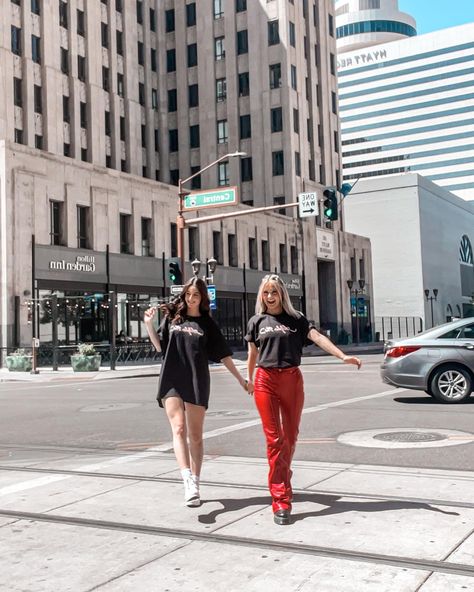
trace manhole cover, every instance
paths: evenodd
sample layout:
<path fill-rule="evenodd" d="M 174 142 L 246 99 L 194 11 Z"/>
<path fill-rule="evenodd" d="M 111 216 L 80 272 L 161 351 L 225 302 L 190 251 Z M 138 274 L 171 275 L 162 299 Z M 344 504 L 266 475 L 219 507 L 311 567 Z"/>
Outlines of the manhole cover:
<path fill-rule="evenodd" d="M 114 411 L 128 409 L 141 406 L 141 403 L 112 403 L 108 404 L 98 404 L 84 407 L 79 410 L 82 412 L 101 412 Z"/>
<path fill-rule="evenodd" d="M 250 415 L 250 411 L 238 410 L 231 410 L 227 411 L 223 410 L 225 411 L 218 411 L 208 412 L 206 413 L 206 417 L 245 417 Z"/>
<path fill-rule="evenodd" d="M 437 433 L 429 432 L 390 432 L 388 433 L 377 434 L 372 437 L 378 440 L 392 442 L 428 442 L 442 440 L 446 439 L 448 437 Z"/>

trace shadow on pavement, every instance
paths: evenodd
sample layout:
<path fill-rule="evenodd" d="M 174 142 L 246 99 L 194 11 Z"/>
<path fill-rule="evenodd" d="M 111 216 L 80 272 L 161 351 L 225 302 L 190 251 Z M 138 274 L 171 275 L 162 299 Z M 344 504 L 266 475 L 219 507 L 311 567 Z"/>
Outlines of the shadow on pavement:
<path fill-rule="evenodd" d="M 410 404 L 427 404 L 441 406 L 474 404 L 474 397 L 472 396 L 459 403 L 444 403 L 428 395 L 424 396 L 404 397 L 397 397 L 392 400 L 395 402 Z"/>
<path fill-rule="evenodd" d="M 300 503 L 307 502 L 328 507 L 310 512 L 292 514 L 292 523 L 310 517 L 334 515 L 349 512 L 358 511 L 362 513 L 400 510 L 423 509 L 449 515 L 460 516 L 457 512 L 443 510 L 425 503 L 402 501 L 341 501 L 341 496 L 309 493 L 299 493 L 294 495 L 294 502 Z M 222 504 L 222 508 L 214 510 L 207 514 L 200 514 L 197 519 L 204 524 L 215 524 L 217 516 L 226 513 L 248 508 L 252 506 L 269 505 L 271 501 L 269 495 L 247 498 L 236 498 L 205 500 L 202 504 L 218 502 Z"/>

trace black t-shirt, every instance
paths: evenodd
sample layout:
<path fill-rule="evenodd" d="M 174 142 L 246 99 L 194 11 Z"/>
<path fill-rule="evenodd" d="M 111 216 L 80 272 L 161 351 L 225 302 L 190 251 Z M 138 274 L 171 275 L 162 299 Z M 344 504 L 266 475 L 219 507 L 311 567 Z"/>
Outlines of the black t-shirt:
<path fill-rule="evenodd" d="M 312 326 L 302 314 L 297 318 L 291 316 L 284 312 L 278 315 L 263 314 L 255 315 L 249 320 L 245 340 L 255 344 L 259 351 L 257 362 L 260 367 L 271 368 L 283 368 L 299 366 L 301 362 L 302 349 L 304 345 L 312 343 L 307 337 Z"/>
<path fill-rule="evenodd" d="M 164 318 L 160 326 L 158 333 L 164 354 L 164 358 L 161 370 L 157 399 L 161 407 L 163 397 L 170 393 L 179 395 L 184 401 L 203 406 L 207 408 L 210 389 L 209 361 L 219 362 L 222 358 L 233 355 L 219 328 L 212 318 L 208 316 L 192 317 L 187 316 L 182 324 L 173 324 L 168 317 Z"/>

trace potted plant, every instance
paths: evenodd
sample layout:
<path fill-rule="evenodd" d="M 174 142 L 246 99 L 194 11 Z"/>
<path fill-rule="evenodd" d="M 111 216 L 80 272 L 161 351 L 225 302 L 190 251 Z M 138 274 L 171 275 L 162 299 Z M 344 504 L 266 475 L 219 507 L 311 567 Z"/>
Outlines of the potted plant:
<path fill-rule="evenodd" d="M 77 352 L 71 356 L 71 363 L 74 372 L 91 372 L 100 370 L 101 360 L 101 355 L 96 350 L 93 344 L 88 343 L 78 344 Z"/>
<path fill-rule="evenodd" d="M 6 356 L 6 365 L 9 371 L 14 372 L 30 372 L 32 369 L 32 356 L 26 353 L 25 349 L 18 349 L 12 353 Z"/>

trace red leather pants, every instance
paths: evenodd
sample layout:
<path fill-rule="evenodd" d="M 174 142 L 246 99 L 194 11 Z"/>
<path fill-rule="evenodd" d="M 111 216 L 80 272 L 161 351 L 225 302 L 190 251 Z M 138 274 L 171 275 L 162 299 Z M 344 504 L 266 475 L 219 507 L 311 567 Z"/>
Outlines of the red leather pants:
<path fill-rule="evenodd" d="M 297 366 L 289 368 L 258 368 L 256 374 L 254 395 L 257 408 L 261 418 L 267 445 L 267 455 L 269 466 L 268 482 L 271 495 L 273 512 L 282 509 L 291 509 L 292 494 L 291 481 L 291 464 L 296 444 L 304 401 L 303 377 L 300 370 Z"/>

